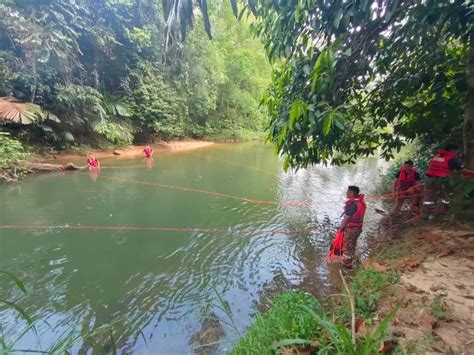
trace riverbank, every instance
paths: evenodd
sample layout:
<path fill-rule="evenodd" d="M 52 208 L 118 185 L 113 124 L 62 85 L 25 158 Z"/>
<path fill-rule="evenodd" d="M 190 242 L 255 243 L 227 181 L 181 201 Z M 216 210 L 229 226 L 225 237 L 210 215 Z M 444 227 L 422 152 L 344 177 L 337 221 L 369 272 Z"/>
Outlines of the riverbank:
<path fill-rule="evenodd" d="M 401 304 L 391 328 L 392 339 L 398 343 L 408 353 L 441 353 L 474 354 L 474 244 L 474 229 L 472 225 L 461 224 L 451 221 L 423 223 L 398 231 L 390 241 L 381 246 L 377 259 L 386 270 L 395 270 L 399 275 L 399 280 L 379 302 L 377 312 L 380 319 L 397 303 Z"/>
<path fill-rule="evenodd" d="M 132 146 L 117 147 L 113 147 L 102 149 L 93 149 L 86 147 L 79 147 L 75 149 L 51 153 L 41 152 L 43 153 L 34 155 L 28 160 L 31 162 L 46 162 L 51 163 L 55 161 L 65 162 L 66 161 L 73 161 L 84 158 L 89 153 L 94 154 L 98 159 L 111 158 L 127 158 L 143 156 L 143 152 L 145 145 L 130 145 Z M 183 141 L 172 141 L 155 143 L 150 145 L 154 152 L 155 155 L 163 152 L 181 152 L 193 150 L 210 146 L 215 144 L 216 142 L 199 140 L 187 140 Z"/>
<path fill-rule="evenodd" d="M 297 348 L 303 353 L 324 349 L 338 352 L 359 354 L 369 347 L 374 352 L 397 354 L 470 354 L 474 353 L 474 274 L 474 229 L 472 225 L 465 225 L 450 221 L 437 221 L 404 226 L 395 231 L 381 227 L 382 232 L 370 259 L 364 261 L 356 271 L 345 275 L 349 287 L 340 286 L 345 296 L 331 295 L 325 300 L 317 300 L 310 295 L 310 300 L 291 290 L 276 297 L 274 305 L 258 316 L 234 350 L 234 354 L 243 354 L 249 346 L 264 352 L 270 352 L 271 346 L 283 348 L 290 352 Z M 351 340 L 351 332 L 355 334 L 355 346 Z M 321 306 L 307 305 L 318 301 Z M 284 308 L 279 304 L 286 301 Z M 352 297 L 353 306 L 349 301 Z"/>
<path fill-rule="evenodd" d="M 23 176 L 27 174 L 42 172 L 46 172 L 63 171 L 65 163 L 72 170 L 79 169 L 85 165 L 85 160 L 88 153 L 92 153 L 99 159 L 126 158 L 130 158 L 143 156 L 144 145 L 132 145 L 130 146 L 124 146 L 95 149 L 85 146 L 76 147 L 68 150 L 60 151 L 56 151 L 38 150 L 34 153 L 28 154 L 23 154 L 22 158 L 20 162 L 13 160 L 0 171 L 0 181 L 9 182 L 14 182 L 19 180 Z M 211 146 L 216 142 L 199 140 L 184 140 L 182 141 L 172 141 L 155 143 L 150 145 L 154 151 L 155 156 L 165 152 L 183 152 Z M 69 163 L 73 163 L 80 164 L 77 166 Z"/>

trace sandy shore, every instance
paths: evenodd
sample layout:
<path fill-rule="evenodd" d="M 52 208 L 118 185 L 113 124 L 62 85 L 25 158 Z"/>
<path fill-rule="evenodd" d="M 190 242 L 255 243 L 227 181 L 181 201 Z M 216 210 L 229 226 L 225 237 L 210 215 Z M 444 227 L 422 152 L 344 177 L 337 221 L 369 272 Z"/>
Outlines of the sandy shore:
<path fill-rule="evenodd" d="M 143 151 L 146 145 L 133 145 L 133 146 L 110 148 L 112 149 L 96 149 L 94 150 L 74 153 L 68 152 L 56 154 L 53 156 L 46 156 L 35 159 L 34 160 L 38 162 L 53 162 L 57 160 L 60 161 L 76 161 L 85 157 L 88 152 L 93 153 L 98 159 L 109 158 L 126 158 L 143 156 Z M 209 146 L 215 144 L 215 142 L 194 140 L 187 141 L 174 141 L 155 143 L 150 145 L 155 153 L 166 152 L 179 152 L 192 150 Z"/>

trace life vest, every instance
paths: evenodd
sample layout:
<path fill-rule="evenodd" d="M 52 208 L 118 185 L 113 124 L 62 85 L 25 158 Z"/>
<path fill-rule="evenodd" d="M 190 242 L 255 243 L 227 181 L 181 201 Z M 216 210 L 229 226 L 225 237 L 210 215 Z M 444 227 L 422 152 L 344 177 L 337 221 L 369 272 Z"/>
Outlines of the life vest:
<path fill-rule="evenodd" d="M 88 159 L 87 162 L 89 167 L 93 168 L 97 168 L 98 167 L 98 163 L 97 159 Z"/>
<path fill-rule="evenodd" d="M 346 227 L 355 228 L 362 227 L 365 214 L 367 206 L 366 205 L 364 200 L 364 196 L 363 194 L 359 194 L 358 198 L 352 199 L 350 199 L 346 201 L 345 206 L 346 207 L 353 202 L 354 203 L 355 203 L 357 207 L 357 211 L 350 218 L 346 226 Z"/>
<path fill-rule="evenodd" d="M 402 168 L 399 175 L 398 182 L 398 188 L 403 191 L 404 191 L 415 185 L 416 183 L 415 175 L 416 171 L 414 168 L 412 169 L 408 175 L 405 170 Z"/>
<path fill-rule="evenodd" d="M 449 160 L 457 156 L 454 152 L 447 151 L 441 148 L 435 155 L 430 162 L 426 174 L 427 176 L 436 177 L 447 177 L 452 175 L 451 171 L 448 164 Z"/>
<path fill-rule="evenodd" d="M 331 263 L 337 261 L 343 261 L 343 251 L 344 231 L 342 230 L 338 230 L 338 231 L 335 238 L 333 242 L 330 250 L 326 257 L 326 262 Z"/>
<path fill-rule="evenodd" d="M 152 152 L 153 152 L 151 148 L 150 147 L 146 147 L 144 150 L 144 152 L 147 158 L 150 158 L 152 156 Z"/>

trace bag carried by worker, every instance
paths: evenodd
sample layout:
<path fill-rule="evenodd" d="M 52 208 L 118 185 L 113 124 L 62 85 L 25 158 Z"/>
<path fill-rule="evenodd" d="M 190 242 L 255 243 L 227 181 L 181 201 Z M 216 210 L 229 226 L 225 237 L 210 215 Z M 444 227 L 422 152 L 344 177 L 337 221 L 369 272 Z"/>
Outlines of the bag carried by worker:
<path fill-rule="evenodd" d="M 332 263 L 337 261 L 342 262 L 344 258 L 343 253 L 343 252 L 344 230 L 338 230 L 338 231 L 335 238 L 333 242 L 330 250 L 328 254 L 325 259 L 327 263 Z"/>

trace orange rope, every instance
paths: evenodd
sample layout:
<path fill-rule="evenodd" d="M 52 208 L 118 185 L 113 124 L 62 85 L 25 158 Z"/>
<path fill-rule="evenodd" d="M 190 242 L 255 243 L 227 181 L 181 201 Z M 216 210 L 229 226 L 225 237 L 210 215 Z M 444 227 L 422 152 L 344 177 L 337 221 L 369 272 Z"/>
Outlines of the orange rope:
<path fill-rule="evenodd" d="M 197 232 L 220 233 L 228 233 L 226 232 L 235 233 L 251 233 L 258 234 L 262 233 L 269 234 L 302 234 L 319 229 L 315 227 L 294 230 L 276 229 L 239 228 L 233 229 L 232 227 L 224 228 L 188 228 L 166 227 L 154 227 L 132 226 L 106 226 L 84 225 L 76 225 L 72 226 L 68 225 L 36 225 L 0 225 L 0 229 L 49 229 L 72 230 L 106 230 L 121 231 L 119 230 L 128 231 L 153 231 L 176 232 Z M 379 219 L 372 219 L 374 220 L 365 221 L 364 224 L 374 223 L 379 221 Z"/>
<path fill-rule="evenodd" d="M 132 179 L 110 176 L 100 174 L 99 176 L 106 179 L 129 182 L 139 184 L 159 187 L 162 188 L 186 191 L 199 193 L 222 197 L 258 204 L 271 204 L 291 206 L 317 206 L 325 204 L 340 203 L 344 200 L 343 199 L 328 201 L 320 201 L 316 202 L 304 201 L 292 201 L 288 200 L 276 201 L 258 199 L 243 197 L 212 191 L 187 187 L 183 186 L 164 184 Z M 374 201 L 394 199 L 398 197 L 398 193 L 390 193 L 382 195 L 370 195 L 365 197 L 365 201 Z M 423 194 L 409 196 L 412 197 L 418 197 L 423 196 Z M 77 172 L 80 174 L 88 174 L 86 173 Z"/>
<path fill-rule="evenodd" d="M 259 200 L 255 199 L 236 196 L 228 194 L 211 191 L 180 186 L 174 185 L 165 184 L 149 182 L 140 180 L 136 180 L 118 177 L 104 175 L 100 174 L 99 177 L 113 180 L 129 182 L 145 185 L 154 186 L 162 188 L 178 190 L 193 192 L 223 197 L 240 200 L 242 201 L 261 204 L 275 204 L 278 203 L 273 201 L 267 200 Z M 79 173 L 82 174 L 87 174 L 85 173 Z"/>
<path fill-rule="evenodd" d="M 157 183 L 145 181 L 104 175 L 100 174 L 99 177 L 113 180 L 122 181 L 145 185 L 154 186 L 162 188 L 186 191 L 199 193 L 222 197 L 258 204 L 276 204 L 292 206 L 316 206 L 325 204 L 340 203 L 343 199 L 328 201 L 320 201 L 316 202 L 304 201 L 293 201 L 289 200 L 275 201 L 243 197 L 212 191 L 187 187 L 181 186 Z M 390 193 L 382 195 L 374 195 L 366 196 L 364 200 L 370 201 L 387 200 L 397 198 L 398 193 Z M 423 195 L 421 194 L 417 195 L 412 195 L 409 197 L 418 197 Z"/>
<path fill-rule="evenodd" d="M 104 226 L 82 225 L 72 226 L 64 225 L 66 226 L 30 225 L 0 225 L 0 229 L 52 229 L 75 230 L 113 230 L 136 231 L 154 231 L 177 232 L 201 232 L 224 233 L 230 232 L 245 233 L 249 233 L 284 234 L 300 234 L 308 232 L 315 228 L 309 228 L 298 230 L 261 229 L 251 228 L 231 229 L 233 228 L 186 228 L 164 227 L 152 227 L 130 226 Z"/>

